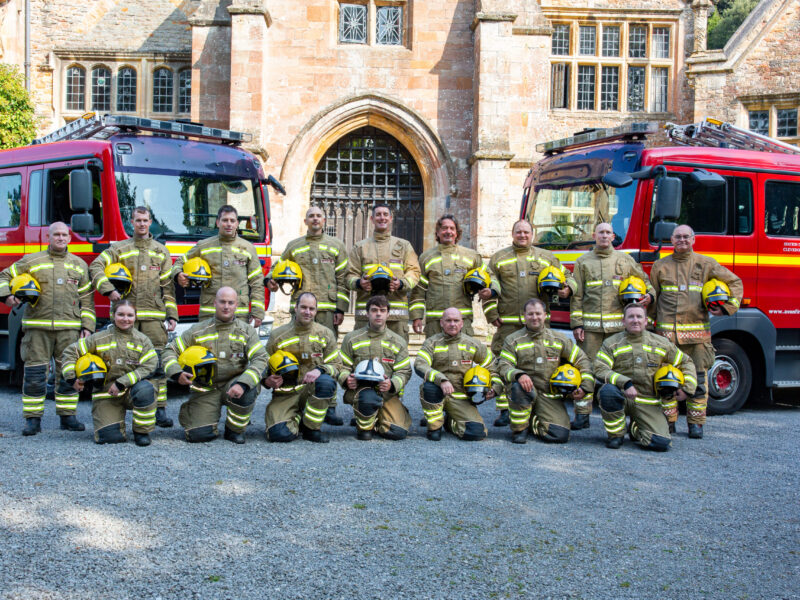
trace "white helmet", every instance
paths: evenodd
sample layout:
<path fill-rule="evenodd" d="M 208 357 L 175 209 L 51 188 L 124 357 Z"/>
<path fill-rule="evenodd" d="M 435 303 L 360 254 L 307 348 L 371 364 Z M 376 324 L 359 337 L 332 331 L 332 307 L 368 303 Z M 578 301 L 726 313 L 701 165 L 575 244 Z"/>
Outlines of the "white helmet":
<path fill-rule="evenodd" d="M 353 373 L 356 380 L 360 383 L 373 386 L 378 384 L 384 381 L 385 372 L 384 368 L 378 359 L 367 359 L 358 363 Z"/>

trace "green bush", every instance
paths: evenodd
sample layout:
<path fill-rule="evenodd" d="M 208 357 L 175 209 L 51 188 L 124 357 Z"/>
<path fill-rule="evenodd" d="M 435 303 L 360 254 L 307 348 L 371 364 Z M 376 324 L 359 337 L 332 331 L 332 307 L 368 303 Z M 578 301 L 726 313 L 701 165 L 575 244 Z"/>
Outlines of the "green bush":
<path fill-rule="evenodd" d="M 708 38 L 707 49 L 722 49 L 731 37 L 759 2 L 761 0 L 731 0 L 726 2 L 720 2 L 717 6 L 716 12 L 708 19 Z"/>
<path fill-rule="evenodd" d="M 0 150 L 29 144 L 36 134 L 36 120 L 34 116 L 34 108 L 24 84 L 24 77 L 14 65 L 0 64 Z"/>

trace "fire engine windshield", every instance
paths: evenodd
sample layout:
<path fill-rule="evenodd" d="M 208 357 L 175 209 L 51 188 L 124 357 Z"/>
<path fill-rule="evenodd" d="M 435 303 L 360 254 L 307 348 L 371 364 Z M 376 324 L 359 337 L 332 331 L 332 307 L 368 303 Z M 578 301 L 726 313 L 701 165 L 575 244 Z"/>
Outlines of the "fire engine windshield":
<path fill-rule="evenodd" d="M 116 180 L 119 205 L 122 219 L 127 233 L 133 235 L 130 219 L 135 206 L 145 206 L 151 209 L 153 220 L 151 228 L 153 236 L 160 239 L 199 240 L 218 233 L 215 223 L 218 209 L 224 205 L 232 205 L 237 209 L 239 218 L 239 235 L 251 241 L 264 241 L 264 221 L 258 181 L 217 174 L 138 169 L 118 171 Z"/>

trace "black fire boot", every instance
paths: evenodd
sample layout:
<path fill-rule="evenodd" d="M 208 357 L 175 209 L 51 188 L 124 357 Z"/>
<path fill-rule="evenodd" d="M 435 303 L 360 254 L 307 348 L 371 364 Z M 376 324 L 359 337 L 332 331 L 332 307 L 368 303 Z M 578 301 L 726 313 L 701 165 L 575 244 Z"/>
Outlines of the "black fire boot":
<path fill-rule="evenodd" d="M 577 430 L 586 429 L 590 427 L 589 415 L 585 414 L 576 414 L 575 418 L 571 424 L 571 430 Z"/>
<path fill-rule="evenodd" d="M 440 441 L 442 438 L 442 428 L 427 431 L 426 435 L 429 440 L 434 441 Z"/>
<path fill-rule="evenodd" d="M 358 430 L 357 435 L 357 439 L 363 441 L 367 441 L 372 440 L 373 436 L 373 434 L 371 430 Z"/>
<path fill-rule="evenodd" d="M 237 432 L 233 430 L 226 427 L 224 433 L 224 439 L 232 442 L 238 444 L 245 444 L 245 436 L 243 432 Z"/>
<path fill-rule="evenodd" d="M 618 449 L 622 447 L 624 439 L 624 436 L 618 437 L 611 437 L 606 440 L 605 444 L 607 448 L 612 449 Z"/>
<path fill-rule="evenodd" d="M 30 417 L 26 419 L 26 425 L 22 432 L 22 436 L 30 436 L 35 435 L 41 431 L 41 417 Z"/>
<path fill-rule="evenodd" d="M 85 431 L 85 425 L 76 419 L 75 415 L 61 415 L 60 418 L 60 429 L 64 430 L 73 431 Z"/>
<path fill-rule="evenodd" d="M 140 447 L 149 446 L 151 443 L 151 439 L 148 433 L 141 433 L 133 432 L 135 444 Z"/>
<path fill-rule="evenodd" d="M 336 413 L 335 407 L 329 406 L 326 411 L 324 422 L 330 425 L 335 426 L 343 426 L 343 419 L 339 416 Z"/>
<path fill-rule="evenodd" d="M 703 439 L 703 427 L 701 424 L 697 424 L 690 423 L 688 426 L 688 437 L 694 439 Z"/>
<path fill-rule="evenodd" d="M 515 432 L 512 433 L 512 443 L 519 444 L 526 444 L 527 440 L 527 436 L 528 432 L 526 428 L 521 431 Z M 508 411 L 503 411 L 506 412 Z"/>
<path fill-rule="evenodd" d="M 163 428 L 169 428 L 173 427 L 173 420 L 167 416 L 165 407 L 158 407 L 156 411 L 156 426 Z"/>
<path fill-rule="evenodd" d="M 509 410 L 505 409 L 501 410 L 500 414 L 494 422 L 494 427 L 504 427 L 509 425 L 510 421 Z"/>

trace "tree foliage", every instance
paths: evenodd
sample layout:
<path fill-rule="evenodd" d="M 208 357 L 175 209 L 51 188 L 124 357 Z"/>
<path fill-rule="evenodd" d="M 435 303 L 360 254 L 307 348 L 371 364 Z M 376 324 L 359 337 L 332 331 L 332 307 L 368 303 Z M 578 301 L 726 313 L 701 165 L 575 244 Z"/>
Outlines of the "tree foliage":
<path fill-rule="evenodd" d="M 36 134 L 36 120 L 34 116 L 34 108 L 24 84 L 24 77 L 14 65 L 0 64 L 0 150 L 29 144 Z"/>
<path fill-rule="evenodd" d="M 716 7 L 716 12 L 709 18 L 708 25 L 708 49 L 721 49 L 736 31 L 759 2 L 761 0 L 720 0 Z"/>

